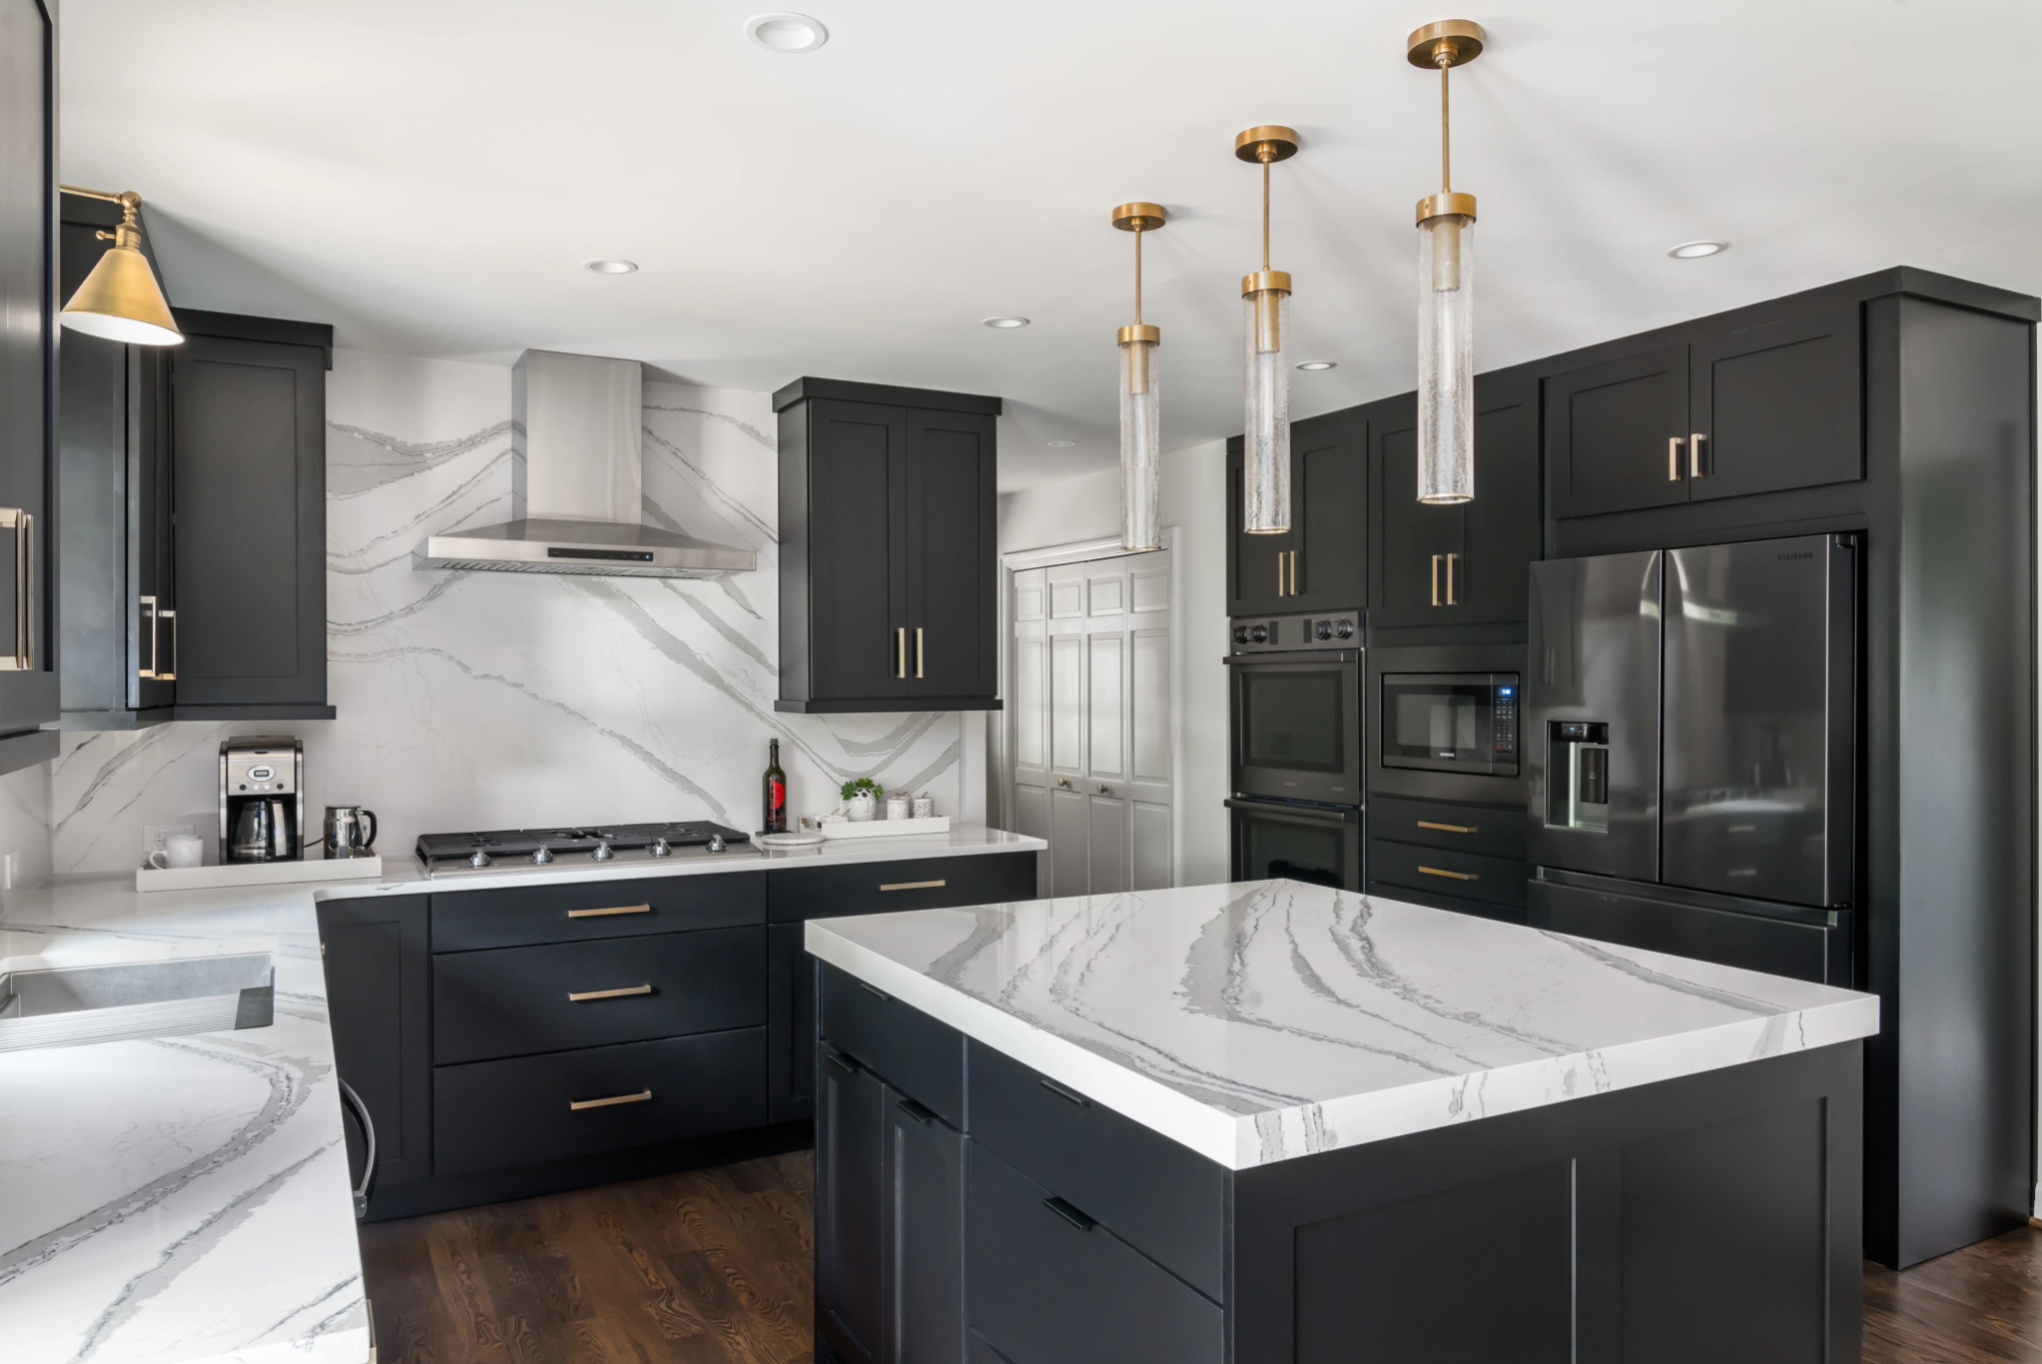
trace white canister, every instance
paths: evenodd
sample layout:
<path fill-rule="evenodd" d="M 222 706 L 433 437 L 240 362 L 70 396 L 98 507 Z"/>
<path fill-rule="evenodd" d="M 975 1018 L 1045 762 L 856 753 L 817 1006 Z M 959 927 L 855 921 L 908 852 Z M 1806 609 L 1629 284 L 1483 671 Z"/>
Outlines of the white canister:
<path fill-rule="evenodd" d="M 861 792 L 850 799 L 848 807 L 848 818 L 854 822 L 871 821 L 875 816 L 875 797 L 869 792 Z"/>
<path fill-rule="evenodd" d="M 934 803 L 932 798 L 925 794 L 916 797 L 913 802 L 913 818 L 918 819 L 925 819 L 934 817 Z"/>
<path fill-rule="evenodd" d="M 886 818 L 890 820 L 905 820 L 910 817 L 911 807 L 910 797 L 902 796 L 892 796 L 887 799 L 887 807 Z"/>

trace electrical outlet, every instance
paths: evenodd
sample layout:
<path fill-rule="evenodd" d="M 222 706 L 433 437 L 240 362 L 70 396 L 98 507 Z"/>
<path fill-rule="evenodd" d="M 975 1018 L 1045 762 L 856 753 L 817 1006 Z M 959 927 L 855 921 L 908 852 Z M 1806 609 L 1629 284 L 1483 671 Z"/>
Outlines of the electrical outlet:
<path fill-rule="evenodd" d="M 149 853 L 165 849 L 168 837 L 175 835 L 195 835 L 194 825 L 188 824 L 145 825 L 143 850 L 145 858 Z"/>

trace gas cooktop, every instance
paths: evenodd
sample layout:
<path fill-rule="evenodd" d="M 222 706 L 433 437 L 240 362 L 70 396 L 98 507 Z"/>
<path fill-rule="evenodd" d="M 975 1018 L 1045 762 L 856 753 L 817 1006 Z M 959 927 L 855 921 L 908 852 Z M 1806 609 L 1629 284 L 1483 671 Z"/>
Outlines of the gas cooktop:
<path fill-rule="evenodd" d="M 608 869 L 723 856 L 750 857 L 762 855 L 743 832 L 710 822 L 699 821 L 420 835 L 414 852 L 428 877 L 528 871 Z"/>

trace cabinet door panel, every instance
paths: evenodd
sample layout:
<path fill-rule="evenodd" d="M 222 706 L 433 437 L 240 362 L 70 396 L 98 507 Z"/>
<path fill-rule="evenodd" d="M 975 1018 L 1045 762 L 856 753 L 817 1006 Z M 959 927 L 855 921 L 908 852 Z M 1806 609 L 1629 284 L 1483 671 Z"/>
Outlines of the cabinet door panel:
<path fill-rule="evenodd" d="M 815 1330 L 847 1364 L 867 1364 L 879 1358 L 883 1320 L 883 1240 L 885 1208 L 883 1173 L 885 1088 L 874 1076 L 830 1051 L 821 1060 L 817 1155 Z"/>
<path fill-rule="evenodd" d="M 1376 521 L 1378 574 L 1375 604 L 1382 619 L 1415 624 L 1447 623 L 1463 618 L 1447 607 L 1446 555 L 1464 553 L 1464 507 L 1427 505 L 1417 501 L 1417 425 L 1414 398 L 1377 405 L 1370 421 L 1370 444 L 1378 502 Z M 1478 469 L 1477 498 L 1484 495 Z"/>
<path fill-rule="evenodd" d="M 1695 342 L 1692 348 L 1693 427 L 1704 439 L 1701 477 L 1694 480 L 1690 496 L 1703 500 L 1858 480 L 1864 476 L 1860 411 L 1861 348 L 1858 303 L 1851 301 L 1810 315 Z"/>
<path fill-rule="evenodd" d="M 1243 530 L 1243 457 L 1236 442 L 1230 442 L 1227 466 L 1229 614 L 1236 617 L 1272 613 L 1289 608 L 1286 568 L 1288 552 L 1298 547 L 1299 538 L 1294 531 L 1280 534 L 1249 534 Z"/>
<path fill-rule="evenodd" d="M 1368 497 L 1367 422 L 1358 411 L 1349 410 L 1296 423 L 1292 431 L 1293 519 L 1296 557 L 1285 610 L 1358 610 L 1368 605 L 1367 556 Z"/>
<path fill-rule="evenodd" d="M 818 399 L 810 402 L 811 666 L 815 698 L 863 698 L 905 695 L 899 630 L 906 624 L 905 499 L 906 412 L 895 407 Z"/>
<path fill-rule="evenodd" d="M 325 358 L 315 346 L 189 336 L 173 358 L 177 573 L 181 599 L 172 640 L 179 702 L 193 704 L 325 704 L 326 694 L 324 411 Z"/>
<path fill-rule="evenodd" d="M 777 1123 L 813 1117 L 815 1108 L 817 970 L 815 960 L 807 954 L 803 945 L 803 923 L 775 923 L 768 927 L 768 1088 L 769 1122 Z"/>
<path fill-rule="evenodd" d="M 1475 499 L 1463 507 L 1463 542 L 1454 582 L 1456 607 L 1452 619 L 1462 622 L 1522 622 L 1528 617 L 1529 563 L 1538 557 L 1540 528 L 1537 389 L 1534 380 L 1525 376 L 1512 376 L 1500 382 L 1476 381 L 1475 455 L 1476 470 Z"/>
<path fill-rule="evenodd" d="M 985 415 L 909 410 L 907 414 L 905 540 L 909 605 L 900 623 L 907 628 L 908 666 L 907 693 L 911 696 L 992 696 L 996 691 L 996 631 L 995 418 Z"/>
<path fill-rule="evenodd" d="M 1687 501 L 1688 351 L 1684 344 L 1632 355 L 1545 380 L 1546 442 L 1553 515 L 1562 518 L 1674 504 Z M 1679 462 L 1670 465 L 1669 440 L 1681 439 Z"/>
<path fill-rule="evenodd" d="M 963 1215 L 964 1138 L 908 1096 L 890 1088 L 884 1092 L 884 1232 L 886 1360 L 891 1364 L 955 1364 L 964 1353 Z"/>
<path fill-rule="evenodd" d="M 428 907 L 426 897 L 344 899 L 320 904 L 317 915 L 336 1068 L 361 1097 L 375 1124 L 378 1148 L 378 1186 L 386 1188 L 425 1179 L 431 1172 Z M 352 1122 L 346 1128 L 352 1168 L 359 1176 L 361 1154 Z"/>

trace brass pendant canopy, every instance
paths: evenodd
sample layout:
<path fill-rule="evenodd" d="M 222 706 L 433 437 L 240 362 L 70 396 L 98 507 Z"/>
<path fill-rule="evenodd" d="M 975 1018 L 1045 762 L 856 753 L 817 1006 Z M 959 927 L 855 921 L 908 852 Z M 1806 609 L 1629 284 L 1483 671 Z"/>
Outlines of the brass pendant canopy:
<path fill-rule="evenodd" d="M 114 245 L 105 252 L 63 308 L 59 320 L 65 327 L 121 343 L 154 346 L 181 344 L 183 339 L 154 273 L 140 249 L 141 233 L 138 216 L 141 198 L 131 190 L 116 196 L 97 192 L 69 190 L 121 203 L 124 220 L 112 233 L 98 232 L 100 239 L 112 238 Z"/>
<path fill-rule="evenodd" d="M 1299 152 L 1297 131 L 1284 125 L 1259 125 L 1239 132 L 1234 145 L 1236 158 L 1262 166 L 1262 268 L 1243 276 L 1244 342 L 1243 530 L 1252 534 L 1283 534 L 1291 528 L 1289 365 L 1286 358 L 1292 290 L 1291 275 L 1270 265 L 1270 166 Z"/>
<path fill-rule="evenodd" d="M 1128 552 L 1160 549 L 1160 412 L 1158 352 L 1161 329 L 1142 321 L 1142 234 L 1161 229 L 1169 218 L 1163 205 L 1138 200 L 1114 208 L 1111 217 L 1113 227 L 1135 234 L 1135 322 L 1117 330 L 1117 344 L 1120 355 L 1120 457 L 1123 546 Z"/>
<path fill-rule="evenodd" d="M 1456 505 L 1474 497 L 1472 304 L 1474 275 L 1473 235 L 1476 218 L 1476 196 L 1452 190 L 1449 72 L 1472 61 L 1482 53 L 1487 38 L 1479 24 L 1460 19 L 1428 24 L 1407 36 L 1407 58 L 1414 66 L 1439 72 L 1441 87 L 1441 190 L 1417 201 L 1415 217 L 1419 235 L 1419 379 L 1418 500 L 1424 503 Z"/>

